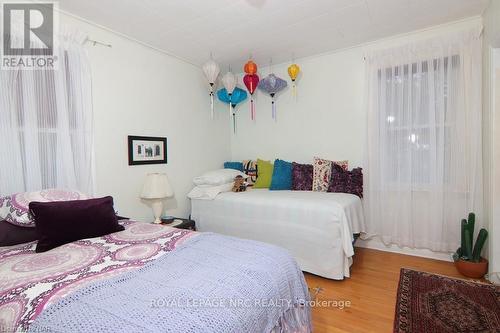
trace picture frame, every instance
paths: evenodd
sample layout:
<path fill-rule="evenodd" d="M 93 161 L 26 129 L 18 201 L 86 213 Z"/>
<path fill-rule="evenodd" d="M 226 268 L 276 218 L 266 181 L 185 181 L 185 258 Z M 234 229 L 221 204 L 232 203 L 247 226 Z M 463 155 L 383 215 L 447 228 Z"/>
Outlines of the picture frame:
<path fill-rule="evenodd" d="M 128 164 L 131 165 L 160 164 L 167 164 L 168 159 L 167 156 L 167 137 L 136 136 L 128 135 Z"/>

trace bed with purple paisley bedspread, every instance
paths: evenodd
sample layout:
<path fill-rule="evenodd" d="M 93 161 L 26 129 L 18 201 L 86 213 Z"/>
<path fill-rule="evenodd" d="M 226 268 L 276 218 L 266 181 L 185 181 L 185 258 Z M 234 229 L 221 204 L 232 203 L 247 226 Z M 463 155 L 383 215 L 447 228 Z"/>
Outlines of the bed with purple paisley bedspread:
<path fill-rule="evenodd" d="M 35 253 L 36 242 L 27 243 L 8 247 L 0 247 L 0 332 L 8 332 L 25 331 L 37 316 L 48 306 L 55 303 L 77 289 L 94 282 L 136 269 L 172 250 L 189 238 L 196 237 L 198 233 L 158 225 L 129 221 L 121 221 L 126 230 L 100 237 L 73 242 L 44 253 Z"/>

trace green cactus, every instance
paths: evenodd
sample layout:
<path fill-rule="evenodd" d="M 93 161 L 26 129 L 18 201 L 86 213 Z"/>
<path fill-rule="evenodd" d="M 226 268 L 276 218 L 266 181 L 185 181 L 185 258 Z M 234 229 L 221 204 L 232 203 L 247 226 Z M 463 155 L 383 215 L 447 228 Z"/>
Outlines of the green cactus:
<path fill-rule="evenodd" d="M 472 261 L 477 262 L 479 262 L 481 257 L 481 253 L 484 246 L 486 240 L 488 236 L 488 232 L 483 227 L 478 234 L 475 245 L 473 251 L 472 257 Z"/>
<path fill-rule="evenodd" d="M 488 235 L 488 233 L 485 229 L 481 229 L 477 237 L 475 245 L 474 246 L 473 242 L 475 223 L 475 214 L 470 212 L 467 219 L 461 219 L 461 247 L 459 247 L 453 257 L 455 261 L 461 259 L 470 261 L 479 262 L 481 257 L 481 253 Z"/>

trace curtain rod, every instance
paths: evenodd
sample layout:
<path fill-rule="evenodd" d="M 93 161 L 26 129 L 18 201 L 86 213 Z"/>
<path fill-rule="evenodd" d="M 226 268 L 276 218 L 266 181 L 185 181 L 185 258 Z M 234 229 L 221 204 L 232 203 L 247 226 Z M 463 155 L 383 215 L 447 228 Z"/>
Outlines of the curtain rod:
<path fill-rule="evenodd" d="M 106 43 L 95 40 L 88 38 L 87 38 L 85 42 L 87 43 L 91 43 L 93 46 L 100 45 L 102 46 L 111 48 L 113 46 L 110 44 Z"/>

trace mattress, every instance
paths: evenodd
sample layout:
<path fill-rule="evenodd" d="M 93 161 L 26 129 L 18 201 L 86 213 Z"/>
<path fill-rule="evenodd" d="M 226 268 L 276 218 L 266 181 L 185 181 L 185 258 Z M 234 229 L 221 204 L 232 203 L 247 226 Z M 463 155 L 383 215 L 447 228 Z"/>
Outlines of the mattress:
<path fill-rule="evenodd" d="M 270 191 L 266 189 L 252 189 L 241 193 L 228 192 L 219 194 L 214 200 L 192 200 L 192 217 L 196 222 L 198 231 L 210 231 L 238 237 L 267 242 L 287 249 L 296 259 L 302 270 L 331 279 L 342 279 L 350 276 L 349 268 L 354 254 L 353 241 L 353 234 L 366 231 L 361 199 L 352 194 L 302 191 Z"/>
<path fill-rule="evenodd" d="M 120 221 L 127 228 L 123 231 L 96 238 L 82 240 L 66 244 L 44 253 L 35 253 L 36 242 L 28 243 L 0 248 L 0 332 L 9 332 L 26 331 L 31 323 L 45 308 L 61 299 L 70 293 L 90 283 L 109 278 L 138 268 L 172 250 L 189 238 L 199 234 L 190 231 L 177 229 L 165 226 L 129 221 Z"/>

